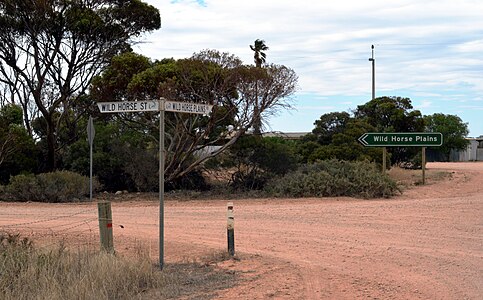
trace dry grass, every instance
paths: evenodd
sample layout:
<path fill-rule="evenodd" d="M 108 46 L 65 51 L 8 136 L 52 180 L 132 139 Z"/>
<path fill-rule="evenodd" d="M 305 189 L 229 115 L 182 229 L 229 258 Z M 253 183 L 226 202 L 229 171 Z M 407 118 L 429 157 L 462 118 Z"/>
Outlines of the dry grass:
<path fill-rule="evenodd" d="M 13 235 L 0 233 L 0 293 L 2 299 L 128 299 L 168 299 L 177 298 L 182 296 L 202 298 L 216 297 L 216 291 L 232 286 L 236 279 L 236 274 L 227 273 L 216 268 L 211 262 L 190 262 L 175 264 L 167 264 L 162 272 L 151 262 L 146 251 L 134 258 L 119 257 L 102 252 L 96 252 L 88 250 L 82 250 L 74 252 L 66 250 L 62 245 L 52 249 L 35 249 L 30 242 Z M 225 255 L 219 254 L 208 259 L 223 260 L 229 258 Z"/>
<path fill-rule="evenodd" d="M 412 186 L 421 185 L 422 183 L 422 170 L 417 170 L 405 169 L 398 167 L 392 167 L 388 172 L 388 174 L 393 180 L 397 182 L 398 186 L 404 188 L 408 188 Z M 425 177 L 427 185 L 428 184 L 446 179 L 451 177 L 451 173 L 446 171 L 426 169 L 425 173 Z"/>

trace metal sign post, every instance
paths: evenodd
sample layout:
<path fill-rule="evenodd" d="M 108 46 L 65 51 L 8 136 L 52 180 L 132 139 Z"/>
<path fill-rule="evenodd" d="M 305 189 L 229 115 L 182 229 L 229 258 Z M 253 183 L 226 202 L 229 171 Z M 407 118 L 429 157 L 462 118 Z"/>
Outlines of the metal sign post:
<path fill-rule="evenodd" d="M 90 148 L 90 179 L 89 183 L 90 197 L 90 201 L 92 201 L 93 188 L 92 184 L 93 178 L 92 169 L 93 171 L 93 142 L 95 134 L 95 129 L 93 124 L 93 120 L 91 116 L 89 116 L 87 130 L 88 140 Z"/>
<path fill-rule="evenodd" d="M 164 151 L 165 147 L 164 143 L 165 131 L 164 127 L 165 123 L 164 99 L 162 97 L 159 101 L 160 112 L 159 129 L 159 200 L 160 204 L 159 211 L 159 261 L 160 269 L 162 270 L 164 266 L 164 182 L 164 169 L 165 155 Z"/>
<path fill-rule="evenodd" d="M 426 166 L 425 168 L 426 162 L 426 147 L 422 147 L 422 185 L 425 185 L 425 174 Z"/>
<path fill-rule="evenodd" d="M 196 103 L 169 101 L 161 97 L 160 100 L 134 101 L 110 102 L 106 102 L 96 103 L 101 113 L 113 113 L 138 112 L 159 111 L 160 115 L 159 126 L 159 200 L 160 204 L 159 211 L 159 264 L 161 270 L 164 266 L 164 209 L 165 157 L 165 147 L 164 143 L 165 129 L 165 111 L 184 113 L 202 114 L 204 115 L 209 114 L 212 110 L 213 105 Z"/>

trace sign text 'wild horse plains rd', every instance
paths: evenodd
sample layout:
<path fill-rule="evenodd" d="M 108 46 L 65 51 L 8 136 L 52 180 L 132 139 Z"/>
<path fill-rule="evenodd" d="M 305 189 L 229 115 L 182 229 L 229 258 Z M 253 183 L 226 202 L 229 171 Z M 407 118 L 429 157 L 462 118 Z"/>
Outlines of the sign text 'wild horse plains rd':
<path fill-rule="evenodd" d="M 366 133 L 361 136 L 358 140 L 361 144 L 367 147 L 412 147 L 410 146 L 418 147 L 441 146 L 443 142 L 442 133 L 437 133 L 431 132 L 429 133 Z"/>
<path fill-rule="evenodd" d="M 188 113 L 203 114 L 209 114 L 211 111 L 213 106 L 211 105 L 198 103 L 184 102 L 169 101 L 165 101 L 165 111 Z"/>

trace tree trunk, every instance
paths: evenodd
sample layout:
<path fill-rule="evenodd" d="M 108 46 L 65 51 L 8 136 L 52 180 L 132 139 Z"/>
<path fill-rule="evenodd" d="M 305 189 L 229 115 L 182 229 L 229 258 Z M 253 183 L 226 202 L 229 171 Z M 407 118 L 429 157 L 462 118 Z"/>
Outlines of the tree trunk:
<path fill-rule="evenodd" d="M 55 170 L 57 166 L 56 167 L 55 142 L 55 128 L 53 122 L 48 122 L 47 125 L 47 167 L 46 171 L 50 172 Z"/>
<path fill-rule="evenodd" d="M 33 137 L 33 132 L 31 127 L 31 123 L 28 114 L 28 105 L 23 102 L 21 102 L 21 104 L 23 112 L 24 124 L 27 131 L 30 137 Z"/>
<path fill-rule="evenodd" d="M 255 86 L 255 99 L 254 110 L 253 123 L 254 135 L 261 135 L 261 118 L 259 108 L 258 89 L 258 79 Z"/>
<path fill-rule="evenodd" d="M 55 130 L 55 126 L 51 116 L 45 116 L 45 117 L 47 125 L 46 140 L 47 138 L 47 156 L 46 167 L 45 171 L 48 172 L 54 171 L 56 168 L 56 145 Z"/>

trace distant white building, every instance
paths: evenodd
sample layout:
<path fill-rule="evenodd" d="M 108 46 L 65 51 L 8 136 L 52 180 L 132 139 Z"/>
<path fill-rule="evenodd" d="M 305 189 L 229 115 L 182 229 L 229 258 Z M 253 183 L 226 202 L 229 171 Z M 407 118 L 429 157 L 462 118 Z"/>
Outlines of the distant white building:
<path fill-rule="evenodd" d="M 451 151 L 450 158 L 451 161 L 483 161 L 483 136 L 480 136 L 476 138 L 467 138 L 469 141 L 468 147 L 464 150 Z"/>
<path fill-rule="evenodd" d="M 193 155 L 198 158 L 205 158 L 212 155 L 215 152 L 219 150 L 223 146 L 208 146 L 196 151 L 194 151 Z"/>
<path fill-rule="evenodd" d="M 299 140 L 303 138 L 303 136 L 304 136 L 310 133 L 311 132 L 286 132 L 276 131 L 272 131 L 270 132 L 263 132 L 262 135 L 264 137 L 279 137 L 283 139 L 290 140 Z"/>
<path fill-rule="evenodd" d="M 290 140 L 298 140 L 302 139 L 302 137 L 310 133 L 311 132 L 286 132 L 276 131 L 273 131 L 269 132 L 264 132 L 262 133 L 262 137 L 279 137 L 283 139 Z M 222 146 L 207 146 L 203 148 L 203 149 L 195 151 L 194 154 L 197 158 L 204 158 L 209 156 L 213 153 L 219 150 Z M 249 135 L 254 134 L 252 133 L 254 132 L 250 131 L 246 133 Z M 234 135 L 235 131 L 233 131 Z"/>

